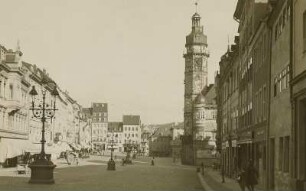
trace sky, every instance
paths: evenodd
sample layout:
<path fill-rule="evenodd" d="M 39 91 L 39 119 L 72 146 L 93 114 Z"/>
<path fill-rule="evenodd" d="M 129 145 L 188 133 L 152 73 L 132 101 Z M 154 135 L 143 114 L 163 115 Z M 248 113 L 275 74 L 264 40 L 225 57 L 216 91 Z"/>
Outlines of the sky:
<path fill-rule="evenodd" d="M 195 12 L 195 0 L 25 0 L 0 0 L 1 7 L 0 16 L 0 43 L 8 49 L 15 49 L 19 40 L 23 56 L 23 60 L 46 70 L 62 89 L 68 91 L 70 96 L 84 107 L 90 107 L 92 102 L 99 102 L 108 103 L 109 109 L 109 121 L 122 121 L 122 115 L 140 115 L 143 123 L 152 124 L 183 121 L 184 89 L 184 60 L 183 55 L 186 35 L 191 32 L 191 17 Z M 198 11 L 202 18 L 201 23 L 204 27 L 204 32 L 207 36 L 210 55 L 208 62 L 208 75 L 209 83 L 213 83 L 220 58 L 227 50 L 228 42 L 232 43 L 235 35 L 237 35 L 237 22 L 232 19 L 237 0 L 199 0 Z"/>

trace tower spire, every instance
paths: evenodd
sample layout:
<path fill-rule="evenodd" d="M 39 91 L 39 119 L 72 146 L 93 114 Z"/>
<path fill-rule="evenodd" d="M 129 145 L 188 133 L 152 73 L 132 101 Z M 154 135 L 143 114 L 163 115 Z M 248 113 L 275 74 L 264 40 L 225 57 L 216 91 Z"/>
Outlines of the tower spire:
<path fill-rule="evenodd" d="M 21 50 L 20 47 L 20 40 L 18 38 L 17 42 L 16 51 L 20 51 Z"/>
<path fill-rule="evenodd" d="M 197 14 L 198 10 L 198 0 L 196 0 L 195 4 L 196 12 Z"/>
<path fill-rule="evenodd" d="M 228 47 L 227 52 L 230 52 L 230 46 L 229 39 L 229 35 L 227 35 L 228 41 Z"/>

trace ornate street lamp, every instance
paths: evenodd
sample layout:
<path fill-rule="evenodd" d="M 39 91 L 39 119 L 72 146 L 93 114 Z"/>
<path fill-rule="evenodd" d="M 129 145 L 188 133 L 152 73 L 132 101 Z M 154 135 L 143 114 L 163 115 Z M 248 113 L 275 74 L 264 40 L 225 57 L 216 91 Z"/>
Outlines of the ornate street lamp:
<path fill-rule="evenodd" d="M 50 158 L 46 155 L 45 150 L 45 142 L 46 144 L 45 135 L 45 123 L 47 119 L 50 119 L 51 121 L 55 114 L 56 108 L 56 98 L 59 94 L 56 88 L 55 82 L 49 82 L 43 79 L 41 83 L 42 87 L 42 101 L 36 101 L 38 94 L 34 85 L 29 94 L 31 95 L 32 99 L 30 110 L 32 110 L 34 117 L 41 120 L 42 124 L 41 152 L 29 166 L 31 170 L 31 177 L 28 183 L 43 184 L 54 184 L 53 171 L 56 166 L 52 162 Z M 51 93 L 52 98 L 50 104 L 46 102 L 46 95 L 48 87 L 50 88 L 49 84 L 53 84 L 53 89 Z"/>
<path fill-rule="evenodd" d="M 114 143 L 113 136 L 113 132 L 112 132 L 111 147 L 111 157 L 108 163 L 108 167 L 107 170 L 115 170 L 115 161 L 113 159 L 113 155 L 114 147 L 113 149 Z"/>
<path fill-rule="evenodd" d="M 125 145 L 126 151 L 127 153 L 125 161 L 126 164 L 131 164 L 132 163 L 130 154 L 132 149 L 131 140 L 129 138 L 128 136 L 127 141 Z"/>

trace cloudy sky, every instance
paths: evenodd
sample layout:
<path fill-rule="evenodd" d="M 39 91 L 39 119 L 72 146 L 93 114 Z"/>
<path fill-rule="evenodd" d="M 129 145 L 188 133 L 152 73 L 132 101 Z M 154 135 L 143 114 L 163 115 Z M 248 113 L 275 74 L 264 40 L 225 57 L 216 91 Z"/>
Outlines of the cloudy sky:
<path fill-rule="evenodd" d="M 35 64 L 41 68 L 45 68 L 53 79 L 76 100 L 84 107 L 89 107 L 92 102 L 107 102 L 109 106 L 109 121 L 121 120 L 123 114 L 137 114 L 141 115 L 143 123 L 158 123 L 183 121 L 184 83 L 184 60 L 182 56 L 184 51 L 185 37 L 191 30 L 191 17 L 195 11 L 194 0 L 25 0 L 13 0 L 7 1 L 1 0 L 0 43 L 9 49 L 15 49 L 18 38 L 24 55 L 22 60 Z M 198 12 L 202 18 L 201 22 L 204 26 L 204 31 L 208 37 L 208 44 L 211 55 L 209 59 L 209 82 L 213 84 L 215 72 L 218 68 L 218 63 L 222 54 L 226 51 L 229 37 L 231 43 L 237 32 L 237 24 L 233 19 L 233 14 L 237 0 L 199 0 Z"/>

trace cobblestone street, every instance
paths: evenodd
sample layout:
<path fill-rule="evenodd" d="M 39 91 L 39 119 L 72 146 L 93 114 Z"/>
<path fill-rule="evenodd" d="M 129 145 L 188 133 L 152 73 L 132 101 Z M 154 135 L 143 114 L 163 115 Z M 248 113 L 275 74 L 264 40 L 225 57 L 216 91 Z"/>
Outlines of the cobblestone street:
<path fill-rule="evenodd" d="M 65 166 L 65 169 L 63 164 L 60 168 L 56 168 L 54 174 L 56 183 L 53 185 L 36 185 L 28 184 L 29 177 L 20 177 L 19 175 L 11 176 L 2 176 L 0 179 L 0 190 L 6 191 L 41 190 L 48 190 L 52 191 L 63 190 L 89 190 L 143 190 L 170 190 L 168 191 L 177 190 L 196 191 L 203 190 L 194 167 L 184 166 L 177 164 L 173 164 L 171 158 L 155 158 L 155 166 L 150 166 L 150 158 L 139 158 L 134 161 L 132 165 L 121 166 L 120 162 L 117 162 L 116 167 L 116 171 L 106 171 L 106 157 L 94 157 L 85 161 L 81 161 L 81 166 Z"/>

